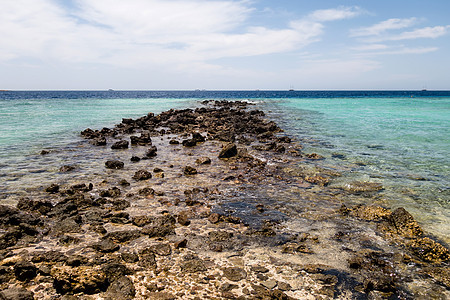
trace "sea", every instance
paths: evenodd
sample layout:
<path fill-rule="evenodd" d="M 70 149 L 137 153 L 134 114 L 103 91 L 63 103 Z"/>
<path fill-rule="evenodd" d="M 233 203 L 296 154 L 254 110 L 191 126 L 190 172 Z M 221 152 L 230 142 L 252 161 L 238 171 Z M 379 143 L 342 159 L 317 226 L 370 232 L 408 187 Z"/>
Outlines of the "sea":
<path fill-rule="evenodd" d="M 378 196 L 368 201 L 391 208 L 405 207 L 429 234 L 445 243 L 450 244 L 450 91 L 201 91 L 0 91 L 0 204 L 14 204 L 18 198 L 32 195 L 33 190 L 52 181 L 56 170 L 62 164 L 81 163 L 91 156 L 83 152 L 81 131 L 87 128 L 100 129 L 104 127 L 112 127 L 124 118 L 136 118 L 151 112 L 156 114 L 170 109 L 193 108 L 200 106 L 203 100 L 241 100 L 253 103 L 279 124 L 286 134 L 298 140 L 306 153 L 316 153 L 325 157 L 321 164 L 344 174 L 329 183 L 337 187 L 354 180 L 382 183 L 383 189 Z M 40 154 L 42 150 L 54 151 L 60 161 L 56 164 Z"/>

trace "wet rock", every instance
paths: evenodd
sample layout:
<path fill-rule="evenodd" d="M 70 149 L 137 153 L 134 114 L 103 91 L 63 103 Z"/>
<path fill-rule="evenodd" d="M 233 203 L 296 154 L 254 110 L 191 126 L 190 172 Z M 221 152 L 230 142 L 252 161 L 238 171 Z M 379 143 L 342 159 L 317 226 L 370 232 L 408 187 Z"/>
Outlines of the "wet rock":
<path fill-rule="evenodd" d="M 146 196 L 150 196 L 155 194 L 155 190 L 151 188 L 147 187 L 144 188 L 139 190 L 138 193 L 139 195 Z"/>
<path fill-rule="evenodd" d="M 131 279 L 125 276 L 122 276 L 116 280 L 111 283 L 106 292 L 106 297 L 109 297 L 110 299 L 125 300 L 130 300 L 135 298 L 136 292 L 134 285 Z"/>
<path fill-rule="evenodd" d="M 130 186 L 130 184 L 127 180 L 123 179 L 119 181 L 119 185 L 124 186 Z"/>
<path fill-rule="evenodd" d="M 168 256 L 172 254 L 172 250 L 170 246 L 170 244 L 165 243 L 163 244 L 157 244 L 150 247 L 150 250 L 154 253 L 160 256 Z"/>
<path fill-rule="evenodd" d="M 51 271 L 51 275 L 54 279 L 54 286 L 57 292 L 61 294 L 68 294 L 66 293 L 74 294 L 78 293 L 93 294 L 101 292 L 106 290 L 108 286 L 108 280 L 106 274 L 99 269 L 85 266 L 75 267 L 73 268 L 65 266 L 54 266 Z"/>
<path fill-rule="evenodd" d="M 14 266 L 14 273 L 17 280 L 22 281 L 27 281 L 31 280 L 35 277 L 37 276 L 37 269 L 35 265 L 30 262 L 26 261 L 18 261 Z"/>
<path fill-rule="evenodd" d="M 199 165 L 204 165 L 211 164 L 211 159 L 207 157 L 201 157 L 197 159 L 195 163 Z"/>
<path fill-rule="evenodd" d="M 75 170 L 75 167 L 70 165 L 65 165 L 61 167 L 60 167 L 59 171 L 63 173 L 69 172 Z"/>
<path fill-rule="evenodd" d="M 142 250 L 139 255 L 140 257 L 140 261 L 139 259 L 138 265 L 145 268 L 156 269 L 157 266 L 155 254 L 149 248 L 145 248 L 147 249 Z"/>
<path fill-rule="evenodd" d="M 183 212 L 179 214 L 177 218 L 178 223 L 183 226 L 187 226 L 191 223 L 189 219 L 189 216 L 187 212 Z"/>
<path fill-rule="evenodd" d="M 217 213 L 213 213 L 209 215 L 208 220 L 210 222 L 213 224 L 214 224 L 218 223 L 221 219 L 221 216 Z"/>
<path fill-rule="evenodd" d="M 185 239 L 184 239 L 174 242 L 174 248 L 176 249 L 185 248 L 187 245 L 187 240 Z"/>
<path fill-rule="evenodd" d="M 183 146 L 188 147 L 193 147 L 197 145 L 197 142 L 193 139 L 186 139 L 188 140 L 183 140 L 182 143 Z"/>
<path fill-rule="evenodd" d="M 232 281 L 236 281 L 236 282 L 244 279 L 247 277 L 247 273 L 244 269 L 237 267 L 228 267 L 230 268 L 226 268 L 222 269 L 223 273 L 223 274 L 227 279 Z"/>
<path fill-rule="evenodd" d="M 157 150 L 156 146 L 153 146 L 151 147 L 147 150 L 146 155 L 147 158 L 151 158 L 157 156 Z"/>
<path fill-rule="evenodd" d="M 223 148 L 219 154 L 219 156 L 218 157 L 223 159 L 224 158 L 230 158 L 236 156 L 237 156 L 238 153 L 236 145 L 232 143 L 231 143 L 227 145 L 223 147 Z"/>
<path fill-rule="evenodd" d="M 232 233 L 225 231 L 212 231 L 208 233 L 208 235 L 209 239 L 214 242 L 219 242 L 228 241 L 233 237 L 233 233 Z"/>
<path fill-rule="evenodd" d="M 99 196 L 102 197 L 118 197 L 122 194 L 121 193 L 120 189 L 116 187 L 113 187 L 107 190 L 102 190 L 99 192 Z"/>
<path fill-rule="evenodd" d="M 265 268 L 267 267 L 261 266 L 251 266 L 250 270 L 255 273 L 265 273 L 269 272 L 269 269 Z"/>
<path fill-rule="evenodd" d="M 389 210 L 382 207 L 377 206 L 373 205 L 370 206 L 360 205 L 355 206 L 346 212 L 346 208 L 344 204 L 340 210 L 342 213 L 346 214 L 346 213 L 364 220 L 371 221 L 377 221 L 388 218 L 392 212 Z"/>
<path fill-rule="evenodd" d="M 407 212 L 404 208 L 400 207 L 395 210 L 388 218 L 389 223 L 394 227 L 398 234 L 407 237 L 419 237 L 423 235 L 423 232 L 418 223 L 414 219 L 409 212 Z"/>
<path fill-rule="evenodd" d="M 197 170 L 194 168 L 190 166 L 186 166 L 183 170 L 183 173 L 186 175 L 193 175 L 197 174 Z"/>
<path fill-rule="evenodd" d="M 129 146 L 129 142 L 125 140 L 121 140 L 116 142 L 111 146 L 111 149 L 127 149 Z"/>
<path fill-rule="evenodd" d="M 450 253 L 448 249 L 442 245 L 430 239 L 430 238 L 426 237 L 415 239 L 408 244 L 412 251 L 422 260 L 428 262 L 439 262 L 446 261 L 450 259 Z"/>
<path fill-rule="evenodd" d="M 37 263 L 45 262 L 50 263 L 64 262 L 67 261 L 68 257 L 61 252 L 60 251 L 50 250 L 52 251 L 48 251 L 34 255 L 31 259 L 32 262 Z"/>
<path fill-rule="evenodd" d="M 0 292 L 0 299 L 5 300 L 34 300 L 34 293 L 23 288 L 19 287 L 11 287 Z"/>
<path fill-rule="evenodd" d="M 120 246 L 116 244 L 113 240 L 109 238 L 104 238 L 106 239 L 103 239 L 98 243 L 92 245 L 91 247 L 96 250 L 103 253 L 111 253 L 116 251 L 120 249 Z"/>
<path fill-rule="evenodd" d="M 61 187 L 57 184 L 52 184 L 46 188 L 45 191 L 48 193 L 58 193 L 60 188 Z"/>
<path fill-rule="evenodd" d="M 139 162 L 141 159 L 140 158 L 136 156 L 132 156 L 130 160 L 133 162 Z"/>
<path fill-rule="evenodd" d="M 137 170 L 139 171 L 135 172 L 134 176 L 132 177 L 133 179 L 138 181 L 147 180 L 151 178 L 152 178 L 152 174 L 149 172 L 145 170 Z"/>
<path fill-rule="evenodd" d="M 354 182 L 350 182 L 343 185 L 342 188 L 343 189 L 349 192 L 354 193 L 375 192 L 383 189 L 382 185 L 379 183 L 370 182 L 352 181 Z"/>
<path fill-rule="evenodd" d="M 194 273 L 203 272 L 207 271 L 207 269 L 204 262 L 196 256 L 185 256 L 183 261 L 180 266 L 182 271 L 182 272 L 189 273 Z"/>
<path fill-rule="evenodd" d="M 181 143 L 179 141 L 175 139 L 171 139 L 169 142 L 169 144 L 173 145 L 177 145 Z"/>
<path fill-rule="evenodd" d="M 105 137 L 97 137 L 99 138 L 95 138 L 90 141 L 90 145 L 91 144 L 95 146 L 105 146 L 107 143 L 107 141 Z"/>
<path fill-rule="evenodd" d="M 432 278 L 440 284 L 444 286 L 448 289 L 450 289 L 450 268 L 443 266 L 444 267 L 439 266 L 435 267 L 436 266 L 431 266 L 423 269 L 422 273 Z"/>
<path fill-rule="evenodd" d="M 276 282 L 278 281 L 272 280 L 266 280 L 268 281 L 260 282 L 262 283 L 260 284 L 268 289 L 272 289 L 276 287 L 278 283 Z"/>
<path fill-rule="evenodd" d="M 114 160 L 110 160 L 105 163 L 105 167 L 109 169 L 123 169 L 124 167 L 124 163 L 122 161 Z"/>
<path fill-rule="evenodd" d="M 113 263 L 107 263 L 106 265 L 102 266 L 101 270 L 103 271 L 108 279 L 109 282 L 112 282 L 126 275 L 131 275 L 133 272 L 128 267 L 123 264 L 115 262 L 111 262 Z"/>
<path fill-rule="evenodd" d="M 306 158 L 313 160 L 317 160 L 324 159 L 324 157 L 316 153 L 312 153 L 310 154 L 306 154 L 306 156 L 305 154 Z"/>
<path fill-rule="evenodd" d="M 51 234 L 58 235 L 66 233 L 77 233 L 81 232 L 81 227 L 78 221 L 78 217 L 68 217 L 70 218 L 65 218 L 61 220 L 54 225 L 51 230 Z"/>
<path fill-rule="evenodd" d="M 105 235 L 104 238 L 106 239 L 110 239 L 115 242 L 120 243 L 124 243 L 138 238 L 142 235 L 141 234 L 139 230 L 125 230 L 121 231 L 117 231 L 111 232 Z"/>
<path fill-rule="evenodd" d="M 23 211 L 37 212 L 44 215 L 50 212 L 53 207 L 53 205 L 48 201 L 44 201 L 32 200 L 27 198 L 24 198 L 20 199 L 17 205 L 17 208 Z"/>
<path fill-rule="evenodd" d="M 330 178 L 319 175 L 316 175 L 312 176 L 306 176 L 304 177 L 305 181 L 322 186 L 327 186 L 329 182 L 329 179 Z"/>
<path fill-rule="evenodd" d="M 132 252 L 123 252 L 122 254 L 121 252 L 121 257 L 124 262 L 129 263 L 134 263 L 138 261 L 139 260 L 139 256 L 136 253 Z"/>

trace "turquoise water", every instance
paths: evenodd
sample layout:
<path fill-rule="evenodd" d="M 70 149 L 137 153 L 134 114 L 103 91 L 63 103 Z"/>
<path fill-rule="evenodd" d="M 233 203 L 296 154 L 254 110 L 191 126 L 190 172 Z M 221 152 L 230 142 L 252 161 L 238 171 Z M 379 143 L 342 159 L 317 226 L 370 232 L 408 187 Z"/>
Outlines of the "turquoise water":
<path fill-rule="evenodd" d="M 16 192 L 24 183 L 29 184 L 46 176 L 38 153 L 43 149 L 67 148 L 74 152 L 81 139 L 78 132 L 89 127 L 94 128 L 111 127 L 123 118 L 135 118 L 150 112 L 158 113 L 173 108 L 195 107 L 202 99 L 249 99 L 259 105 L 273 117 L 289 135 L 297 137 L 304 146 L 304 152 L 316 152 L 328 158 L 322 164 L 340 171 L 345 175 L 330 183 L 338 187 L 350 180 L 381 182 L 385 188 L 375 200 L 365 200 L 392 207 L 403 206 L 411 212 L 427 230 L 446 241 L 450 242 L 450 133 L 450 95 L 428 96 L 419 94 L 382 92 L 370 93 L 311 92 L 302 94 L 273 92 L 212 92 L 203 94 L 176 92 L 172 93 L 137 93 L 131 94 L 72 92 L 41 92 L 17 94 L 13 92 L 6 96 L 0 93 L 0 199 L 6 199 L 11 193 Z M 61 155 L 62 159 L 74 159 L 69 155 Z"/>

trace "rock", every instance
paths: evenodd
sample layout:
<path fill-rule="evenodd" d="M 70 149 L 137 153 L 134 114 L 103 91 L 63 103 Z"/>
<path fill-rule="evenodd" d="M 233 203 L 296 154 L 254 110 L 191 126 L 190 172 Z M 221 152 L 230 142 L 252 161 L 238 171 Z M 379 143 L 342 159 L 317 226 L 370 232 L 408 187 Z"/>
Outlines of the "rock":
<path fill-rule="evenodd" d="M 95 146 L 104 146 L 108 143 L 107 142 L 105 137 L 97 137 L 99 138 L 95 138 L 90 141 L 90 145 L 91 144 Z"/>
<path fill-rule="evenodd" d="M 232 143 L 225 145 L 224 147 L 219 154 L 219 156 L 218 157 L 222 159 L 225 158 L 230 158 L 236 156 L 238 154 L 236 145 Z"/>
<path fill-rule="evenodd" d="M 230 267 L 222 269 L 223 273 L 224 276 L 228 279 L 232 281 L 236 281 L 236 282 L 244 279 L 247 277 L 247 273 L 244 269 L 237 267 Z"/>
<path fill-rule="evenodd" d="M 205 137 L 199 133 L 197 132 L 196 132 L 192 134 L 192 140 L 193 140 L 197 143 L 201 143 L 206 141 Z"/>
<path fill-rule="evenodd" d="M 181 239 L 183 240 L 176 241 L 174 244 L 174 248 L 176 249 L 185 248 L 187 245 L 187 240 L 185 239 Z"/>
<path fill-rule="evenodd" d="M 139 260 L 139 256 L 136 253 L 132 252 L 123 252 L 122 254 L 121 252 L 121 257 L 124 262 L 129 263 L 134 263 L 138 261 Z"/>
<path fill-rule="evenodd" d="M 156 146 L 153 146 L 149 148 L 146 153 L 146 157 L 149 158 L 157 156 L 157 150 Z"/>
<path fill-rule="evenodd" d="M 389 210 L 382 207 L 377 206 L 373 205 L 368 206 L 362 205 L 358 205 L 349 210 L 350 214 L 361 219 L 371 221 L 377 221 L 388 218 L 392 212 Z M 344 204 L 342 208 L 341 206 L 341 211 L 345 211 L 345 206 Z"/>
<path fill-rule="evenodd" d="M 422 238 L 418 238 L 407 244 L 417 256 L 422 260 L 428 262 L 433 262 L 438 263 L 444 261 L 450 260 L 450 253 L 448 249 L 442 245 L 426 237 Z"/>
<path fill-rule="evenodd" d="M 173 145 L 177 145 L 181 143 L 179 141 L 175 139 L 171 139 L 169 142 L 169 144 Z"/>
<path fill-rule="evenodd" d="M 146 180 L 152 178 L 152 174 L 149 172 L 145 170 L 138 170 L 134 175 L 132 178 L 138 181 Z"/>
<path fill-rule="evenodd" d="M 112 298 L 110 299 L 125 300 L 130 300 L 135 298 L 136 292 L 134 285 L 131 279 L 125 276 L 122 276 L 116 280 L 111 283 L 107 290 L 106 295 L 106 296 Z"/>
<path fill-rule="evenodd" d="M 265 273 L 269 272 L 269 269 L 265 268 L 267 267 L 259 266 L 252 266 L 251 269 L 252 272 L 257 273 Z"/>
<path fill-rule="evenodd" d="M 155 194 L 155 190 L 151 188 L 147 187 L 144 188 L 139 190 L 138 193 L 139 195 L 146 196 L 150 196 Z"/>
<path fill-rule="evenodd" d="M 132 156 L 130 160 L 133 162 L 139 162 L 141 159 L 140 158 L 136 156 Z"/>
<path fill-rule="evenodd" d="M 186 166 L 183 170 L 183 173 L 186 175 L 193 175 L 197 174 L 197 170 L 194 168 L 190 166 Z"/>
<path fill-rule="evenodd" d="M 128 267 L 123 264 L 115 262 L 111 262 L 113 263 L 107 263 L 106 265 L 102 266 L 101 270 L 104 272 L 110 282 L 112 282 L 126 275 L 131 275 L 133 272 Z"/>
<path fill-rule="evenodd" d="M 353 193 L 374 192 L 384 189 L 380 183 L 369 182 L 353 181 L 354 182 L 350 182 L 343 185 L 342 188 L 343 189 L 349 192 Z"/>
<path fill-rule="evenodd" d="M 106 239 L 110 239 L 115 242 L 122 243 L 124 243 L 138 238 L 142 235 L 141 234 L 139 230 L 124 230 L 120 231 L 117 231 L 111 232 L 105 235 L 104 238 Z"/>
<path fill-rule="evenodd" d="M 138 265 L 145 268 L 156 269 L 157 265 L 155 255 L 151 250 L 147 248 L 140 252 L 139 257 L 140 255 L 140 261 L 139 259 Z"/>
<path fill-rule="evenodd" d="M 157 244 L 150 247 L 149 249 L 154 253 L 161 256 L 168 256 L 172 254 L 172 250 L 169 244 L 165 243 L 166 244 Z"/>
<path fill-rule="evenodd" d="M 212 231 L 208 233 L 208 238 L 209 236 L 210 241 L 215 242 L 221 242 L 228 241 L 233 237 L 233 233 L 232 233 L 225 231 Z"/>
<path fill-rule="evenodd" d="M 127 149 L 129 146 L 129 142 L 125 140 L 122 140 L 118 141 L 111 146 L 111 149 Z"/>
<path fill-rule="evenodd" d="M 309 159 L 313 160 L 317 160 L 324 159 L 324 157 L 316 153 L 312 153 L 310 154 L 306 154 L 305 156 Z"/>
<path fill-rule="evenodd" d="M 183 146 L 188 147 L 193 147 L 197 145 L 197 142 L 193 139 L 186 139 L 188 140 L 183 140 L 182 143 Z"/>
<path fill-rule="evenodd" d="M 104 238 L 106 239 L 103 239 L 98 243 L 92 245 L 91 247 L 96 250 L 103 253 L 111 253 L 116 251 L 120 249 L 120 246 L 115 243 L 114 242 L 113 240 L 109 238 Z"/>
<path fill-rule="evenodd" d="M 119 182 L 119 185 L 124 186 L 130 186 L 130 184 L 127 180 L 123 179 L 122 178 Z"/>
<path fill-rule="evenodd" d="M 191 223 L 189 219 L 188 213 L 187 212 L 183 212 L 179 214 L 177 220 L 179 224 L 183 226 L 187 226 Z"/>
<path fill-rule="evenodd" d="M 57 184 L 52 184 L 46 188 L 45 191 L 48 193 L 58 193 L 60 188 L 61 187 Z"/>
<path fill-rule="evenodd" d="M 197 159 L 195 163 L 201 165 L 211 164 L 211 159 L 207 157 L 201 157 Z"/>
<path fill-rule="evenodd" d="M 108 286 L 108 280 L 106 275 L 101 269 L 84 266 L 76 267 L 56 266 L 51 269 L 51 275 L 54 279 L 54 286 L 57 292 L 61 294 L 65 294 L 69 293 L 74 294 L 78 293 L 89 294 L 95 294 L 106 290 Z"/>
<path fill-rule="evenodd" d="M 310 183 L 317 184 L 321 186 L 327 186 L 329 182 L 329 178 L 319 175 L 316 175 L 312 176 L 306 176 L 304 177 L 305 181 L 309 182 Z"/>
<path fill-rule="evenodd" d="M 116 187 L 113 187 L 107 190 L 102 190 L 99 192 L 99 196 L 102 197 L 118 197 L 122 194 L 121 193 L 120 189 Z"/>
<path fill-rule="evenodd" d="M 20 199 L 17 205 L 17 208 L 23 211 L 39 212 L 39 213 L 44 215 L 50 212 L 53 207 L 53 205 L 48 201 L 38 201 L 25 198 L 21 198 L 23 199 Z"/>
<path fill-rule="evenodd" d="M 207 271 L 207 269 L 203 261 L 204 260 L 202 260 L 195 256 L 191 257 L 185 257 L 185 259 L 180 265 L 182 272 L 189 273 L 194 273 L 203 272 Z"/>
<path fill-rule="evenodd" d="M 400 207 L 395 210 L 388 218 L 389 223 L 396 229 L 397 233 L 403 236 L 411 238 L 414 237 L 419 237 L 423 235 L 423 232 L 418 223 L 414 219 L 409 212 L 407 212 L 404 208 Z"/>
<path fill-rule="evenodd" d="M 0 299 L 3 300 L 34 300 L 34 293 L 23 288 L 19 287 L 11 287 L 0 292 Z"/>
<path fill-rule="evenodd" d="M 261 282 L 261 285 L 269 289 L 272 289 L 276 287 L 278 283 L 276 282 L 278 281 L 272 280 L 269 280 Z"/>
<path fill-rule="evenodd" d="M 18 261 L 14 266 L 14 273 L 16 278 L 20 281 L 28 281 L 33 279 L 37 274 L 37 269 L 35 265 L 30 262 L 26 261 Z"/>
<path fill-rule="evenodd" d="M 124 167 L 124 163 L 120 161 L 116 160 L 110 160 L 105 163 L 105 167 L 109 169 L 123 169 Z"/>
<path fill-rule="evenodd" d="M 210 222 L 213 224 L 214 224 L 218 223 L 221 219 L 221 216 L 217 213 L 213 213 L 209 215 L 208 220 Z"/>
<path fill-rule="evenodd" d="M 73 166 L 69 165 L 65 165 L 61 167 L 60 167 L 59 171 L 63 173 L 69 172 L 74 170 L 76 168 Z"/>

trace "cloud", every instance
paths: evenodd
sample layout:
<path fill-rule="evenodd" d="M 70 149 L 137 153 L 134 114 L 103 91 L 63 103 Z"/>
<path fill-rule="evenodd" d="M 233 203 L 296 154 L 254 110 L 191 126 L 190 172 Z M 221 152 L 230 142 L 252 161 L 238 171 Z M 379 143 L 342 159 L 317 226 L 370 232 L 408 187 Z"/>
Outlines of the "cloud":
<path fill-rule="evenodd" d="M 450 26 L 437 26 L 433 27 L 428 27 L 422 28 L 407 32 L 404 32 L 398 35 L 389 37 L 386 39 L 395 41 L 400 40 L 414 39 L 423 38 L 432 38 L 432 39 L 440 37 L 446 34 L 447 34 L 448 30 Z"/>
<path fill-rule="evenodd" d="M 340 7 L 336 9 L 329 9 L 317 10 L 310 14 L 309 17 L 312 20 L 320 22 L 333 21 L 352 18 L 361 14 L 362 10 L 358 7 Z"/>
<path fill-rule="evenodd" d="M 351 36 L 354 37 L 364 36 L 379 35 L 386 32 L 390 30 L 401 29 L 409 27 L 417 23 L 417 18 L 411 18 L 399 19 L 395 18 L 389 19 L 376 24 L 369 27 L 365 27 L 357 29 L 351 30 Z"/>

